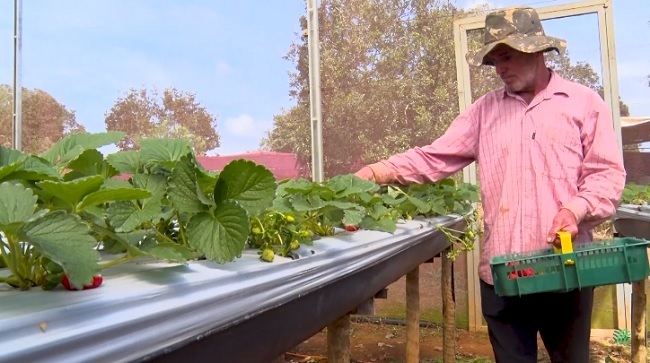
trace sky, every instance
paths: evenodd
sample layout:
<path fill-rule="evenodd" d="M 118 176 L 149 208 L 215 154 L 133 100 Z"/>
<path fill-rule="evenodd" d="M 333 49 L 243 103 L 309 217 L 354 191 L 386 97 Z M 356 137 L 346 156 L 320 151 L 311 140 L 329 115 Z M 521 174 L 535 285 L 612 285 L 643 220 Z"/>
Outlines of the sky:
<path fill-rule="evenodd" d="M 169 0 L 68 0 L 64 1 L 31 0 L 22 2 L 22 43 L 21 80 L 23 87 L 43 89 L 75 113 L 78 121 L 90 132 L 105 131 L 104 117 L 117 100 L 132 88 L 164 89 L 170 87 L 195 94 L 198 102 L 217 118 L 217 131 L 221 138 L 221 146 L 210 153 L 226 155 L 258 150 L 261 140 L 272 126 L 273 117 L 294 104 L 289 95 L 289 73 L 295 66 L 283 58 L 300 31 L 298 18 L 305 13 L 305 0 L 248 0 L 230 1 L 196 0 L 173 1 Z M 621 97 L 630 108 L 632 116 L 650 116 L 650 89 L 646 78 L 650 71 L 650 0 L 613 0 L 618 78 Z M 601 74 L 597 16 L 592 15 L 543 22 L 547 34 L 567 39 L 572 61 L 588 61 Z M 0 83 L 11 84 L 13 61 L 13 0 L 0 1 Z M 540 7 L 572 2 L 561 0 L 488 0 L 487 5 L 499 7 L 522 4 Z M 486 3 L 486 0 L 457 0 L 457 6 L 467 8 Z M 108 146 L 104 152 L 114 151 Z"/>

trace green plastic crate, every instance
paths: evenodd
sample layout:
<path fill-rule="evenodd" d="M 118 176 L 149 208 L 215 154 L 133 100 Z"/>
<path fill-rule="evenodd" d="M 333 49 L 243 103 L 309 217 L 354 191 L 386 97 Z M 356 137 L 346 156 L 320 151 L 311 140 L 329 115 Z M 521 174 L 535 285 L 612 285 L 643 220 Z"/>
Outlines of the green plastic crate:
<path fill-rule="evenodd" d="M 555 253 L 553 248 L 546 249 L 524 253 L 496 256 L 491 259 L 490 263 L 496 294 L 500 296 L 518 296 L 535 293 L 567 291 L 584 287 L 598 286 L 632 282 L 646 279 L 650 272 L 648 261 L 647 248 L 650 241 L 636 238 L 617 238 L 610 240 L 584 244 L 576 244 L 570 253 Z"/>

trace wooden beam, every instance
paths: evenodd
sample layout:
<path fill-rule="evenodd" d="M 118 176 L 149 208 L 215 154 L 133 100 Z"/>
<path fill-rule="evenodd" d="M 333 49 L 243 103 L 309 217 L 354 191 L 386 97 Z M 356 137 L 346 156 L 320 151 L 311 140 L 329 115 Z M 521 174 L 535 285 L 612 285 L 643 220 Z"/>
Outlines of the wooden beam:
<path fill-rule="evenodd" d="M 350 331 L 350 315 L 347 314 L 330 324 L 327 328 L 327 340 L 328 344 L 327 351 L 327 362 L 332 363 L 350 363 L 351 358 L 350 351 L 350 339 L 349 335 Z"/>
<path fill-rule="evenodd" d="M 455 362 L 456 348 L 456 333 L 455 310 L 455 306 L 453 286 L 453 261 L 447 257 L 447 253 L 451 252 L 452 247 L 448 247 L 442 254 L 441 284 L 443 317 L 443 362 L 447 363 L 451 363 Z"/>
<path fill-rule="evenodd" d="M 406 274 L 406 363 L 419 363 L 420 339 L 419 321 L 420 319 L 420 302 L 419 279 L 419 265 L 418 267 Z"/>
<path fill-rule="evenodd" d="M 631 357 L 632 363 L 647 363 L 646 321 L 646 307 L 647 300 L 645 290 L 645 286 L 646 280 L 635 282 L 632 283 L 632 312 Z"/>

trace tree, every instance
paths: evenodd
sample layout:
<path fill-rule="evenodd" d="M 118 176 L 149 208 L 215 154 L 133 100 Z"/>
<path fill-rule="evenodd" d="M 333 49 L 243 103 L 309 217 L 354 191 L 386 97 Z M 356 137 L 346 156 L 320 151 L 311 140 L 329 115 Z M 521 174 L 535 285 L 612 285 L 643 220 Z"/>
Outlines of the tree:
<path fill-rule="evenodd" d="M 22 130 L 21 134 L 22 140 L 21 149 L 26 152 L 37 154 L 46 150 L 63 137 L 72 133 L 85 132 L 84 127 L 77 123 L 74 111 L 68 109 L 49 94 L 43 90 L 22 88 Z M 12 147 L 13 143 L 12 125 L 13 121 L 12 115 L 13 91 L 12 87 L 8 85 L 0 85 L 0 144 L 7 147 Z"/>
<path fill-rule="evenodd" d="M 137 149 L 139 140 L 146 138 L 181 138 L 190 140 L 193 145 L 195 154 L 202 155 L 219 146 L 219 137 L 216 131 L 216 118 L 197 102 L 194 94 L 182 92 L 174 88 L 165 89 L 160 97 L 157 90 L 138 89 L 132 89 L 123 96 L 119 98 L 111 109 L 105 116 L 105 123 L 108 131 L 122 131 L 126 133 L 127 137 L 116 145 L 121 149 L 126 150 Z"/>
<path fill-rule="evenodd" d="M 450 3 L 424 0 L 410 1 L 323 1 L 319 10 L 322 66 L 321 71 L 324 152 L 326 175 L 346 172 L 370 160 L 375 160 L 417 144 L 428 143 L 444 131 L 444 122 L 453 117 L 453 104 L 457 104 L 456 98 L 452 25 L 455 8 Z M 286 59 L 296 62 L 296 72 L 291 74 L 291 96 L 297 100 L 297 107 L 275 117 L 275 125 L 261 146 L 274 150 L 294 151 L 308 161 L 310 149 L 308 116 L 309 96 L 307 57 L 307 39 L 304 35 L 299 41 L 293 44 Z M 306 30 L 306 22 L 303 17 L 301 24 Z M 300 131 L 300 136 L 287 136 Z"/>
<path fill-rule="evenodd" d="M 455 7 L 449 0 L 322 0 L 319 9 L 319 17 L 321 60 L 321 102 L 325 175 L 329 176 L 356 171 L 361 166 L 415 146 L 429 144 L 443 133 L 458 113 L 458 98 L 453 31 L 453 20 L 471 15 Z M 295 71 L 290 73 L 290 96 L 296 101 L 296 105 L 275 116 L 273 128 L 262 142 L 261 147 L 269 150 L 295 153 L 309 164 L 311 152 L 309 105 L 308 61 L 306 19 L 301 17 L 300 22 L 303 32 L 292 44 L 285 59 L 295 64 Z M 567 53 L 561 56 L 550 56 L 549 64 L 562 74 L 597 90 L 599 86 L 598 77 L 589 64 L 583 63 L 572 64 Z M 491 67 L 472 68 L 472 87 L 474 99 L 501 84 Z M 481 44 L 480 30 L 469 36 L 470 49 Z"/>

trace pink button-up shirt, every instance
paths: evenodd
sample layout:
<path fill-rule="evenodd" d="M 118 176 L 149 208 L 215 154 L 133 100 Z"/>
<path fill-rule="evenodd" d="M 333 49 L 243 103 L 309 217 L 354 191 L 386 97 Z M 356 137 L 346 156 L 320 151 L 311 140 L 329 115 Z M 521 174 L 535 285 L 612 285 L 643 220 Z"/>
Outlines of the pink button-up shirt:
<path fill-rule="evenodd" d="M 545 240 L 555 216 L 562 207 L 570 210 L 577 216 L 579 233 L 574 242 L 591 242 L 593 228 L 615 213 L 625 182 L 625 174 L 621 151 L 618 146 L 610 111 L 599 95 L 587 87 L 568 81 L 553 73 L 547 87 L 528 104 L 517 95 L 508 93 L 503 87 L 483 96 L 456 118 L 446 133 L 429 145 L 412 149 L 370 166 L 380 179 L 394 181 L 405 184 L 437 181 L 450 175 L 474 161 L 478 163 L 479 182 L 484 212 L 484 234 L 480 245 L 481 253 L 479 277 L 487 283 L 493 284 L 489 263 L 493 256 L 550 247 Z"/>

